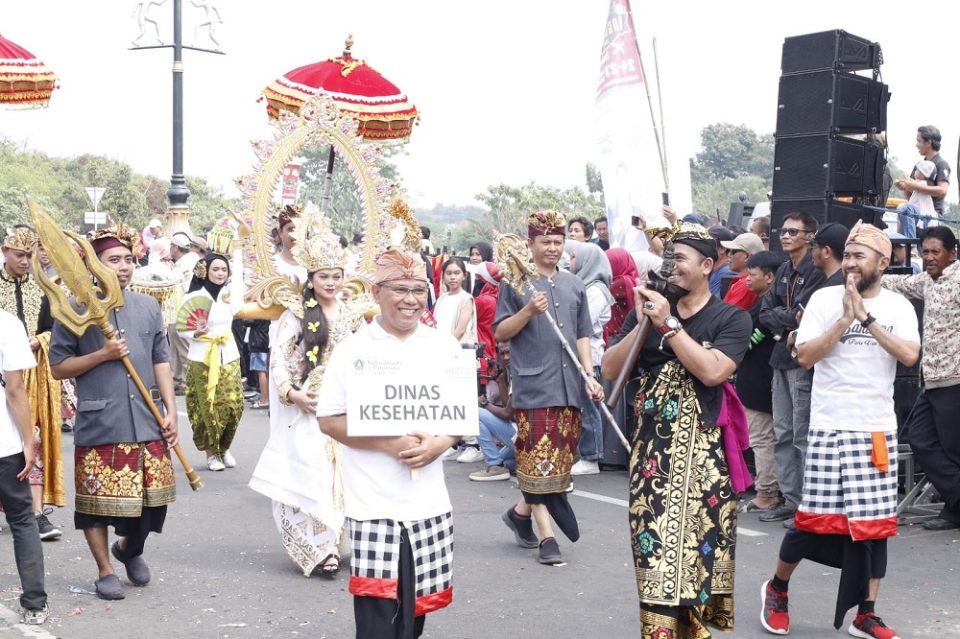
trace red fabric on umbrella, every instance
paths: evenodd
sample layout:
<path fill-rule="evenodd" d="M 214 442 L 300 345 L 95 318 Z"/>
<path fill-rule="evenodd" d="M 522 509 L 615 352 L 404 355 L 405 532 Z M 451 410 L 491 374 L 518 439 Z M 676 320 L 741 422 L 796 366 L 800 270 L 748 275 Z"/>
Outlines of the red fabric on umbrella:
<path fill-rule="evenodd" d="M 404 141 L 409 137 L 418 115 L 416 107 L 400 89 L 386 79 L 363 60 L 353 58 L 350 51 L 352 40 L 348 39 L 347 47 L 342 56 L 300 67 L 289 72 L 266 87 L 263 94 L 267 101 L 267 112 L 270 117 L 276 118 L 282 108 L 297 114 L 304 101 L 322 91 L 331 96 L 341 110 L 356 114 L 360 121 L 360 133 L 365 139 L 387 141 L 391 140 Z"/>
<path fill-rule="evenodd" d="M 53 91 L 56 87 L 57 76 L 32 54 L 21 46 L 0 36 L 0 104 L 16 108 L 35 108 L 47 106 Z"/>

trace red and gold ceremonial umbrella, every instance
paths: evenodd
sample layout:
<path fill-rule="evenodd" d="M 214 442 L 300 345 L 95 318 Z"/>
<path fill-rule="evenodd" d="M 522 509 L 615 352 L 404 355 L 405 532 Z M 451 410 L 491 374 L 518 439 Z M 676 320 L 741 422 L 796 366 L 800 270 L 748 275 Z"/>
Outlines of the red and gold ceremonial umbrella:
<path fill-rule="evenodd" d="M 408 141 L 418 116 L 417 108 L 402 91 L 363 60 L 353 58 L 351 52 L 353 41 L 352 36 L 348 36 L 342 56 L 293 69 L 265 88 L 263 94 L 267 101 L 267 113 L 272 118 L 277 118 L 281 109 L 297 113 L 306 99 L 323 91 L 331 96 L 341 110 L 356 115 L 360 122 L 360 132 L 365 140 L 386 143 L 402 143 Z"/>
<path fill-rule="evenodd" d="M 57 76 L 32 54 L 15 43 L 0 36 L 0 103 L 10 108 L 42 108 L 47 106 L 53 91 L 56 87 Z"/>

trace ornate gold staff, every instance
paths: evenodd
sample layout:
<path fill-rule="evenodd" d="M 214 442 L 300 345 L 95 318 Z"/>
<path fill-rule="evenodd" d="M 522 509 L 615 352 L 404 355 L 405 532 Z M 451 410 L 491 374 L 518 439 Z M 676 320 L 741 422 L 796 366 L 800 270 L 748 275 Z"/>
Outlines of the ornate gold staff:
<path fill-rule="evenodd" d="M 47 295 L 53 317 L 77 336 L 82 336 L 90 326 L 97 326 L 103 332 L 105 339 L 115 339 L 116 331 L 108 317 L 109 311 L 124 305 L 123 295 L 116 274 L 94 257 L 95 253 L 89 242 L 79 234 L 60 228 L 34 201 L 28 200 L 29 210 L 42 244 L 62 281 L 73 292 L 78 304 L 85 309 L 83 313 L 75 311 L 70 304 L 63 289 L 45 276 L 36 252 L 32 257 L 33 272 L 38 282 Z M 158 424 L 162 425 L 163 417 L 154 402 L 128 357 L 124 356 L 122 361 Z M 173 449 L 184 469 L 191 487 L 195 491 L 202 487 L 203 483 L 186 458 L 180 446 L 176 444 Z M 84 257 L 79 256 L 67 237 L 72 238 L 83 249 Z M 96 277 L 97 285 L 91 279 L 91 273 Z"/>
<path fill-rule="evenodd" d="M 530 280 L 531 276 L 539 279 L 540 275 L 532 263 L 527 245 L 520 237 L 514 234 L 503 234 L 496 237 L 495 261 L 500 269 L 503 278 L 521 295 L 525 292 L 525 286 L 533 294 L 538 292 Z M 583 368 L 577 356 L 558 327 L 555 320 L 549 311 L 543 313 L 570 359 L 585 382 L 596 381 Z M 631 446 L 619 427 L 608 407 L 602 402 L 596 402 L 599 407 L 609 421 L 615 432 L 626 449 L 631 451 Z"/>

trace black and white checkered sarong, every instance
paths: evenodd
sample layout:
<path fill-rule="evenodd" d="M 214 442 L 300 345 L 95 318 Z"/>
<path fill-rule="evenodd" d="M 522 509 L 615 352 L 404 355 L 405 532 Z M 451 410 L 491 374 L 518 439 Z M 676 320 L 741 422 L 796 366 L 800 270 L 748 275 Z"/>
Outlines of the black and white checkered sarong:
<path fill-rule="evenodd" d="M 795 524 L 798 530 L 827 534 L 848 534 L 856 541 L 885 538 L 896 534 L 897 479 L 897 439 L 895 431 L 884 433 L 889 459 L 889 472 L 881 472 L 872 462 L 872 434 L 868 432 L 835 430 L 810 427 L 804 474 L 804 484 L 802 502 L 797 512 Z"/>
<path fill-rule="evenodd" d="M 406 529 L 411 545 L 416 576 L 416 596 L 418 600 L 450 589 L 452 584 L 453 535 L 452 513 L 448 513 L 418 521 L 397 521 L 384 519 L 359 521 L 347 518 L 347 525 L 352 545 L 351 580 L 351 593 L 375 597 L 376 588 L 365 587 L 355 588 L 354 584 L 369 584 L 386 580 L 394 582 L 392 597 L 383 592 L 384 598 L 396 598 L 395 582 L 399 578 L 401 531 Z"/>

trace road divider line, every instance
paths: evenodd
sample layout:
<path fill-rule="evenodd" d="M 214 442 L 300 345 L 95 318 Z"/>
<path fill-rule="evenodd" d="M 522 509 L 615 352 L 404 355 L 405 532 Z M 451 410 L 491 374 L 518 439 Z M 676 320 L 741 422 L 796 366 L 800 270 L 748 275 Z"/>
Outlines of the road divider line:
<path fill-rule="evenodd" d="M 572 493 L 574 495 L 597 501 L 627 508 L 629 504 L 626 500 L 615 498 L 600 494 L 575 489 Z M 738 534 L 750 537 L 758 537 L 767 536 L 767 533 L 738 526 Z"/>

